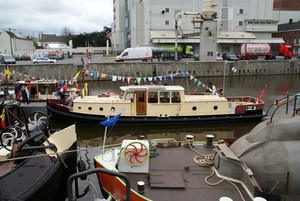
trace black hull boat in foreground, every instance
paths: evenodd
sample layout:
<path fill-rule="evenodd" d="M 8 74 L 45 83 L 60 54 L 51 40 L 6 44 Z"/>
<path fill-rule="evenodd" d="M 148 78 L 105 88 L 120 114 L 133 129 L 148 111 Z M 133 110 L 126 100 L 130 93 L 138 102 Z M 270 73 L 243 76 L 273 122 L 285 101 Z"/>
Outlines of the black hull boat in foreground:
<path fill-rule="evenodd" d="M 183 87 L 179 86 L 147 85 L 133 85 L 129 86 L 124 86 L 120 87 L 121 91 L 120 95 L 104 94 L 97 96 L 86 96 L 82 95 L 70 100 L 47 99 L 47 110 L 53 119 L 61 121 L 76 122 L 79 124 L 98 124 L 106 119 L 108 114 L 115 116 L 122 113 L 118 121 L 118 125 L 154 125 L 198 123 L 212 123 L 221 122 L 261 120 L 264 116 L 264 102 L 258 98 L 247 96 L 223 97 L 220 95 L 214 95 L 210 93 L 202 94 L 185 94 Z"/>
<path fill-rule="evenodd" d="M 67 195 L 67 181 L 68 177 L 76 172 L 77 150 L 77 138 L 75 129 L 75 125 L 73 125 L 61 130 L 50 129 L 50 119 L 44 114 L 39 112 L 33 113 L 25 119 L 28 123 L 17 122 L 8 116 L 10 111 L 6 110 L 6 117 L 1 122 L 2 127 L 8 126 L 1 131 L 0 138 L 0 200 L 21 200 L 32 201 L 41 200 L 54 201 L 65 200 Z"/>
<path fill-rule="evenodd" d="M 172 139 L 155 139 L 147 140 L 142 136 L 137 140 L 128 139 L 123 141 L 121 146 L 107 150 L 94 157 L 95 168 L 87 171 L 72 175 L 68 181 L 68 197 L 70 201 L 73 194 L 72 184 L 73 180 L 84 175 L 97 173 L 100 187 L 105 200 L 136 201 L 164 200 L 169 201 L 215 200 L 226 201 L 238 200 L 251 201 L 291 201 L 300 200 L 299 184 L 300 180 L 299 172 L 300 130 L 300 105 L 297 101 L 300 95 L 300 91 L 287 92 L 287 97 L 277 101 L 267 111 L 268 116 L 248 134 L 238 139 L 229 147 L 221 141 L 213 143 L 214 135 L 207 135 L 206 144 L 195 141 L 193 135 L 186 135 L 185 142 L 178 142 Z M 279 110 L 284 108 L 284 114 L 278 114 Z"/>

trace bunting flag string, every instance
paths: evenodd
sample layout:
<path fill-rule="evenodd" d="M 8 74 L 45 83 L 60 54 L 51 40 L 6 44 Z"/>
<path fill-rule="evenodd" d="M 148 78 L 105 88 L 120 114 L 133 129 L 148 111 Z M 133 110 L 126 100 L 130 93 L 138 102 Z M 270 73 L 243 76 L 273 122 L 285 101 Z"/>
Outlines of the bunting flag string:
<path fill-rule="evenodd" d="M 192 75 L 185 71 L 179 71 L 174 73 L 162 75 L 145 77 L 140 77 L 130 76 L 118 75 L 106 74 L 106 73 L 90 71 L 86 76 L 90 78 L 93 78 L 96 74 L 96 78 L 101 79 L 111 79 L 111 81 L 121 81 L 125 82 L 126 80 L 128 85 L 131 83 L 132 79 L 136 79 L 139 85 L 140 84 L 147 83 L 147 81 L 156 83 L 159 80 L 167 83 L 169 78 L 173 83 L 175 76 L 180 75 L 185 78 L 189 78 L 198 86 L 196 87 L 210 88 L 207 86 Z M 5 79 L 5 76 L 8 75 L 16 74 L 20 77 L 24 76 L 25 77 L 30 78 L 34 78 L 35 76 L 20 72 L 10 71 L 5 69 L 4 71 L 0 73 L 0 81 Z M 78 71 L 72 79 L 73 80 L 68 82 L 76 82 L 78 77 L 81 72 L 82 71 Z M 213 94 L 217 94 L 219 93 L 213 91 L 210 89 Z"/>

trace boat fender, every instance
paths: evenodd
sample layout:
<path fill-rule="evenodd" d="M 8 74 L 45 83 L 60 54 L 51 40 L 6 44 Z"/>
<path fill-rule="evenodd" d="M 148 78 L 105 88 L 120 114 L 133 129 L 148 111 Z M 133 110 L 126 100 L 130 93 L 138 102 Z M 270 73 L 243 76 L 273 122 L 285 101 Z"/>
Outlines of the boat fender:
<path fill-rule="evenodd" d="M 85 83 L 84 86 L 84 96 L 88 96 L 89 94 L 89 88 L 87 83 Z"/>
<path fill-rule="evenodd" d="M 78 172 L 82 172 L 86 170 L 86 166 L 83 160 L 79 160 L 77 163 Z M 87 175 L 84 175 L 79 178 L 82 180 L 86 180 L 87 179 Z"/>

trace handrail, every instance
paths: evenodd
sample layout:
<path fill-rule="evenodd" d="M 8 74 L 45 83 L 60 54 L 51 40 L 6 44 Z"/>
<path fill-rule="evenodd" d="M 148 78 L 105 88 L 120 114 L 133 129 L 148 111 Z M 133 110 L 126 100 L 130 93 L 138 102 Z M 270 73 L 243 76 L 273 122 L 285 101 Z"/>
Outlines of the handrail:
<path fill-rule="evenodd" d="M 96 173 L 100 172 L 103 173 L 115 176 L 120 177 L 124 179 L 126 184 L 126 199 L 125 197 L 124 201 L 131 201 L 131 197 L 130 190 L 131 187 L 129 178 L 124 174 L 119 172 L 111 171 L 106 169 L 100 168 L 96 168 L 88 170 L 78 173 L 76 173 L 72 175 L 68 178 L 67 184 L 68 194 L 68 200 L 71 201 L 75 201 L 77 196 L 73 197 L 73 190 L 72 186 L 73 180 L 83 176 L 85 176 Z"/>
<path fill-rule="evenodd" d="M 287 92 L 287 96 L 278 100 L 276 100 L 272 105 L 271 104 L 267 110 L 266 115 L 267 118 L 269 112 L 272 107 L 272 106 L 276 106 L 276 108 L 271 115 L 269 119 L 271 119 L 266 123 L 268 124 L 272 123 L 273 118 L 278 109 L 283 106 L 286 106 L 286 114 L 288 114 L 289 104 L 291 102 L 293 102 L 293 109 L 292 116 L 295 116 L 297 101 L 299 94 L 300 96 L 300 92 L 299 90 L 297 91 L 289 91 Z"/>

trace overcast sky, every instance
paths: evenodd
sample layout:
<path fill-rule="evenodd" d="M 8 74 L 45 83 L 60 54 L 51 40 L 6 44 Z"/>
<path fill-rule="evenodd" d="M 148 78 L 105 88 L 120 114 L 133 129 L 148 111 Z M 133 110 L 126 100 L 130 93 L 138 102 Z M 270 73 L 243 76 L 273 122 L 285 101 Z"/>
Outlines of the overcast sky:
<path fill-rule="evenodd" d="M 39 32 L 48 33 L 55 33 L 59 36 L 64 26 L 68 28 L 74 32 L 74 34 L 89 33 L 96 31 L 102 31 L 104 26 L 110 27 L 113 20 L 113 4 L 112 0 L 48 0 L 44 1 L 38 0 L 31 0 L 27 1 L 23 0 L 14 0 L 6 1 L 0 0 L 0 6 L 1 10 L 0 15 L 0 32 L 3 30 L 8 30 L 10 27 L 12 31 L 17 33 L 21 32 L 25 35 L 35 35 L 36 38 Z"/>

